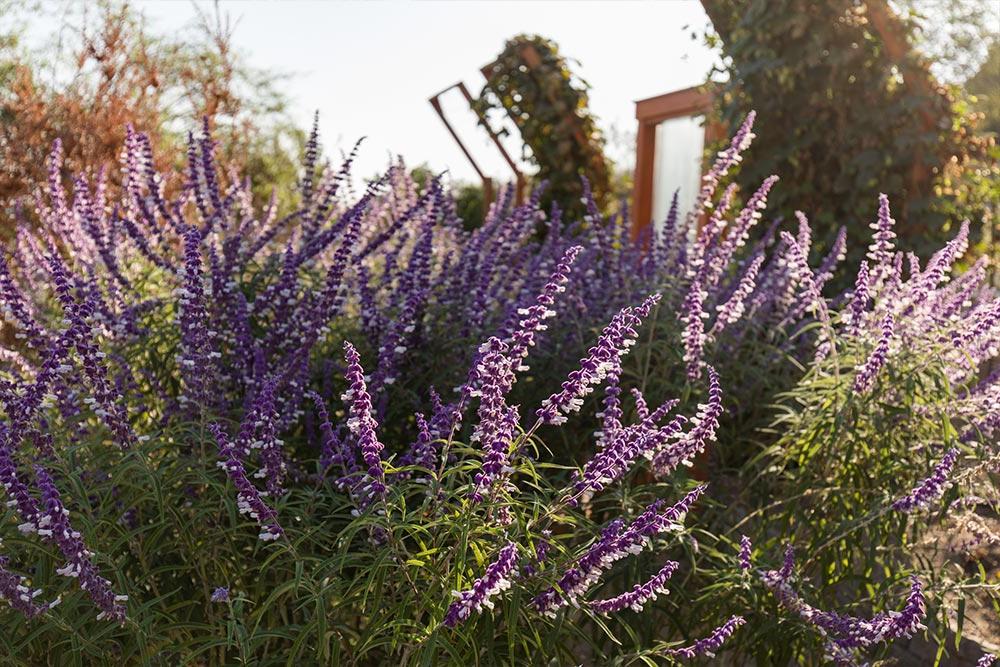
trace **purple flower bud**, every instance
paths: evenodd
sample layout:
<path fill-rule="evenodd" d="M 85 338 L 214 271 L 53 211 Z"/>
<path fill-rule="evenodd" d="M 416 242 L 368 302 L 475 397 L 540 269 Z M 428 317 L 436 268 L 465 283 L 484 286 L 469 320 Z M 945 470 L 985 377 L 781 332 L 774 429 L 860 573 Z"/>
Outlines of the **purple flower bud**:
<path fill-rule="evenodd" d="M 217 603 L 224 603 L 229 601 L 230 597 L 230 592 L 228 587 L 218 587 L 214 589 L 211 595 L 211 601 Z"/>
<path fill-rule="evenodd" d="M 752 566 L 752 544 L 750 538 L 742 534 L 740 542 L 739 560 L 740 568 L 743 572 L 749 572 Z"/>

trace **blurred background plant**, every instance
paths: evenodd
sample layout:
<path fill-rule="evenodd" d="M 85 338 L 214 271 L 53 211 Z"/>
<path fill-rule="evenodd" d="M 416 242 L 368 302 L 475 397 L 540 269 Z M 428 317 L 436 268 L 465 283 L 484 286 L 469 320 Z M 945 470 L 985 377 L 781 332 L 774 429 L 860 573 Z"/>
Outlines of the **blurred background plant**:
<path fill-rule="evenodd" d="M 62 141 L 68 169 L 96 169 L 116 163 L 129 125 L 148 131 L 157 153 L 160 167 L 181 164 L 183 138 L 193 118 L 208 118 L 224 155 L 259 183 L 273 183 L 277 192 L 288 192 L 295 182 L 305 134 L 291 122 L 286 112 L 288 101 L 277 84 L 283 74 L 254 68 L 231 44 L 235 24 L 221 9 L 199 10 L 198 21 L 187 33 L 166 36 L 150 29 L 141 13 L 126 3 L 104 0 L 98 3 L 50 5 L 46 8 L 60 12 L 61 29 L 48 44 L 32 52 L 21 47 L 18 38 L 26 18 L 41 7 L 8 2 L 0 7 L 6 25 L 14 25 L 3 38 L 0 53 L 0 203 L 30 193 L 30 185 L 45 179 L 45 159 L 55 138 Z M 267 202 L 271 190 L 253 192 L 258 205 Z M 278 207 L 285 208 L 291 203 L 282 199 Z"/>

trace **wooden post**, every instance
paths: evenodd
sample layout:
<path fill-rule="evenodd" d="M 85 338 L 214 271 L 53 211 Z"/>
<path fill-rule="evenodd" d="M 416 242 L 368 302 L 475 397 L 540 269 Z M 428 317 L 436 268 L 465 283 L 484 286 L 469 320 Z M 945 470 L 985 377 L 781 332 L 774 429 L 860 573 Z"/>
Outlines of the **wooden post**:
<path fill-rule="evenodd" d="M 708 114 L 712 107 L 713 93 L 704 87 L 694 87 L 636 101 L 637 136 L 636 141 L 636 157 L 632 209 L 634 213 L 631 234 L 633 240 L 643 234 L 643 229 L 653 223 L 652 216 L 653 204 L 655 141 L 657 124 L 669 119 L 700 114 Z M 706 122 L 705 141 L 706 146 L 723 134 L 724 128 L 714 123 Z"/>

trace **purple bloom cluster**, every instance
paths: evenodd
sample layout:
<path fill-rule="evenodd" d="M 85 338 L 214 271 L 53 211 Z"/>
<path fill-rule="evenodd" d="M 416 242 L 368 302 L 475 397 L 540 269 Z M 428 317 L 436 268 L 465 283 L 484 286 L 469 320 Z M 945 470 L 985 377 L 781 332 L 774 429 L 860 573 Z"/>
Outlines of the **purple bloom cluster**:
<path fill-rule="evenodd" d="M 544 423 L 559 424 L 566 422 L 565 414 L 579 411 L 583 404 L 583 397 L 592 392 L 594 386 L 603 381 L 611 371 L 617 368 L 621 358 L 635 343 L 637 335 L 636 329 L 660 298 L 657 293 L 647 298 L 638 308 L 624 307 L 604 329 L 596 344 L 580 362 L 580 368 L 572 372 L 562 386 L 561 391 L 553 394 L 542 402 L 542 406 L 537 412 L 539 420 Z"/>
<path fill-rule="evenodd" d="M 485 607 L 491 610 L 495 604 L 492 598 L 510 587 L 512 574 L 517 563 L 517 545 L 509 541 L 500 551 L 495 559 L 487 568 L 483 576 L 473 582 L 472 586 L 464 591 L 453 591 L 457 600 L 450 605 L 443 621 L 444 626 L 452 628 L 465 621 L 474 613 L 478 613 Z"/>
<path fill-rule="evenodd" d="M 41 589 L 31 589 L 27 584 L 27 578 L 15 574 L 6 569 L 8 561 L 7 557 L 0 557 L 0 598 L 6 600 L 11 607 L 30 619 L 44 613 L 59 603 L 60 599 L 56 598 L 51 602 L 36 604 L 35 599 L 42 593 Z"/>
<path fill-rule="evenodd" d="M 925 479 L 908 494 L 892 502 L 892 509 L 903 512 L 911 512 L 916 509 L 926 507 L 932 502 L 940 497 L 948 487 L 948 478 L 957 460 L 959 452 L 955 447 L 948 450 L 942 459 L 935 467 L 932 474 Z"/>
<path fill-rule="evenodd" d="M 473 502 L 481 502 L 499 480 L 510 472 L 508 458 L 519 419 L 518 408 L 506 405 L 505 396 L 515 380 L 508 345 L 494 336 L 479 348 L 480 355 L 473 376 L 473 388 L 469 394 L 480 399 L 478 411 L 479 420 L 471 437 L 471 441 L 480 443 L 484 452 L 481 470 L 476 476 L 472 496 Z"/>
<path fill-rule="evenodd" d="M 377 436 L 377 423 L 372 415 L 372 401 L 368 393 L 363 369 L 360 363 L 360 355 L 350 342 L 344 342 L 345 359 L 348 364 L 345 375 L 350 388 L 342 395 L 342 400 L 348 404 L 350 417 L 346 425 L 357 441 L 357 447 L 367 468 L 367 476 L 356 491 L 360 496 L 364 505 L 383 497 L 386 491 L 384 470 L 381 455 L 383 447 Z"/>
<path fill-rule="evenodd" d="M 615 482 L 628 472 L 637 460 L 661 447 L 679 432 L 686 421 L 685 417 L 679 416 L 664 426 L 659 428 L 642 423 L 620 429 L 609 438 L 605 438 L 603 446 L 584 467 L 582 474 L 577 474 L 574 486 L 576 497 L 588 492 L 596 492 Z"/>
<path fill-rule="evenodd" d="M 32 222 L 18 218 L 9 257 L 0 257 L 0 316 L 15 329 L 8 349 L 0 350 L 0 399 L 6 419 L 0 425 L 0 481 L 25 533 L 36 533 L 63 552 L 62 574 L 78 578 L 104 618 L 124 619 L 125 607 L 96 569 L 45 467 L 63 454 L 62 424 L 88 434 L 95 414 L 121 447 L 141 441 L 132 430 L 148 423 L 186 427 L 193 416 L 243 417 L 233 439 L 212 423 L 223 468 L 236 487 L 238 510 L 260 524 L 260 540 L 275 540 L 283 534 L 273 502 L 305 475 L 309 447 L 284 448 L 283 433 L 317 443 L 321 485 L 329 474 L 334 490 L 352 495 L 358 512 L 380 499 L 379 511 L 394 512 L 413 490 L 444 495 L 436 470 L 455 471 L 474 502 L 469 516 L 513 520 L 505 502 L 516 493 L 524 448 L 541 424 L 562 424 L 604 383 L 595 451 L 542 522 L 626 477 L 645 456 L 657 476 L 667 475 L 702 452 L 718 431 L 723 401 L 717 359 L 731 356 L 746 341 L 762 341 L 795 358 L 875 345 L 853 380 L 856 393 L 872 392 L 893 344 L 941 360 L 958 396 L 947 408 L 965 441 L 990 438 L 999 430 L 1000 378 L 988 369 L 1000 346 L 1000 300 L 987 290 L 985 260 L 952 280 L 952 270 L 969 245 L 968 225 L 926 263 L 896 251 L 888 199 L 881 195 L 873 240 L 851 293 L 823 295 L 847 247 L 843 229 L 817 268 L 809 266 L 814 234 L 805 215 L 797 213 L 798 233 L 780 232 L 777 220 L 744 252 L 778 178 L 766 178 L 740 209 L 738 188 L 723 182 L 753 138 L 751 113 L 706 175 L 692 212 L 680 212 L 676 195 L 662 230 L 633 235 L 627 210 L 605 219 L 585 183 L 586 216 L 573 222 L 541 209 L 542 187 L 519 205 L 513 188 L 502 189 L 482 225 L 468 232 L 439 176 L 420 188 L 401 160 L 355 197 L 349 173 L 353 152 L 338 169 L 319 163 L 318 127 L 308 137 L 298 203 L 282 216 L 275 200 L 257 212 L 250 184 L 220 166 L 208 128 L 189 139 L 187 170 L 178 190 L 156 171 L 149 137 L 127 129 L 120 201 L 107 201 L 108 175 L 71 178 L 72 190 L 63 187 L 61 146 L 56 143 Z M 613 598 L 586 602 L 587 594 L 615 563 L 639 552 L 657 535 L 673 529 L 705 488 L 700 486 L 671 508 L 656 500 L 630 522 L 615 519 L 571 563 L 548 563 L 560 578 L 533 601 L 545 615 L 567 606 L 585 606 L 602 613 L 640 609 L 661 592 L 678 565 L 671 561 L 648 580 Z M 636 422 L 627 423 L 621 397 L 629 374 L 621 362 L 655 307 L 681 322 L 685 370 L 692 381 L 708 373 L 708 396 L 689 423 L 681 416 L 661 426 L 676 399 L 652 408 L 635 389 Z M 916 580 L 903 610 L 860 619 L 812 609 L 793 591 L 791 550 L 782 569 L 764 576 L 779 599 L 829 636 L 831 656 L 914 632 L 923 614 L 923 592 Z M 520 412 L 509 396 L 543 334 L 578 358 L 586 331 L 607 324 L 580 364 L 536 412 L 537 422 L 521 436 Z M 452 628 L 493 604 L 517 571 L 517 545 L 509 541 L 479 579 L 448 608 L 443 623 Z M 943 493 L 958 457 L 951 449 L 928 479 L 892 506 L 904 512 L 927 505 Z M 172 319 L 177 329 L 162 338 L 177 351 L 165 368 L 129 367 L 147 340 L 144 329 Z M 44 612 L 23 580 L 0 565 L 0 595 L 28 616 Z M 400 452 L 384 447 L 376 431 L 400 414 L 414 416 L 416 437 Z M 675 657 L 710 656 L 743 620 L 735 616 L 703 640 L 672 652 Z M 464 383 L 452 404 L 413 388 L 436 365 L 449 384 Z M 453 438 L 479 443 L 483 458 L 470 481 L 451 446 Z M 372 376 L 366 378 L 358 348 L 344 343 L 346 369 L 338 369 L 334 351 L 347 330 L 372 358 Z M 429 484 L 415 486 L 412 472 L 385 474 L 385 463 L 396 454 L 401 465 L 434 471 Z M 527 577 L 549 556 L 550 536 L 542 530 Z M 742 535 L 738 563 L 744 574 L 752 569 L 752 544 Z M 343 381 L 345 407 L 330 414 L 326 407 Z M 135 509 L 116 508 L 115 520 L 134 521 Z M 456 339 L 486 342 L 454 352 Z M 211 593 L 213 603 L 229 600 L 228 587 Z M 195 449 L 186 447 L 184 465 L 197 463 Z"/>
<path fill-rule="evenodd" d="M 628 608 L 640 613 L 646 603 L 657 599 L 658 594 L 667 594 L 666 583 L 680 565 L 674 561 L 668 561 L 657 574 L 644 583 L 635 585 L 631 590 L 609 599 L 593 601 L 588 603 L 591 608 L 603 614 L 609 614 Z"/>
<path fill-rule="evenodd" d="M 690 646 L 670 650 L 669 654 L 680 658 L 691 659 L 701 656 L 713 657 L 729 637 L 741 626 L 745 623 L 745 619 L 741 616 L 736 615 L 731 617 L 724 623 L 715 629 L 708 636 L 698 640 Z"/>
<path fill-rule="evenodd" d="M 665 476 L 703 451 L 707 444 L 715 440 L 718 423 L 723 411 L 721 383 L 717 372 L 710 365 L 707 369 L 709 381 L 708 403 L 699 404 L 697 415 L 690 420 L 692 427 L 689 432 L 674 443 L 661 448 L 652 459 L 654 470 L 658 476 Z"/>
<path fill-rule="evenodd" d="M 742 534 L 740 542 L 739 561 L 740 569 L 744 572 L 749 572 L 752 566 L 752 544 L 750 538 Z"/>
<path fill-rule="evenodd" d="M 786 550 L 784 566 L 779 570 L 766 571 L 762 576 L 763 583 L 771 590 L 783 606 L 796 613 L 804 620 L 818 629 L 827 639 L 827 655 L 834 663 L 840 665 L 855 665 L 853 651 L 878 643 L 911 636 L 923 627 L 921 623 L 926 611 L 921 582 L 912 576 L 910 592 L 901 611 L 882 612 L 870 619 L 864 619 L 818 609 L 804 602 L 791 585 L 793 570 L 792 548 Z"/>
<path fill-rule="evenodd" d="M 262 529 L 258 537 L 264 541 L 276 540 L 284 533 L 277 521 L 277 513 L 262 500 L 262 494 L 253 484 L 247 476 L 244 464 L 245 453 L 230 440 L 220 425 L 212 423 L 209 427 L 216 439 L 222 460 L 217 464 L 225 470 L 237 489 L 237 506 L 241 514 L 246 514 L 256 521 Z"/>
<path fill-rule="evenodd" d="M 126 609 L 123 603 L 128 596 L 113 594 L 110 581 L 102 577 L 91 559 L 92 553 L 86 547 L 79 532 L 73 529 L 69 522 L 69 512 L 63 505 L 60 494 L 48 472 L 38 464 L 35 468 L 36 481 L 41 492 L 43 507 L 38 515 L 36 530 L 38 534 L 55 545 L 67 560 L 66 564 L 56 570 L 58 574 L 76 579 L 100 611 L 97 619 L 110 619 L 121 624 L 125 621 Z"/>
<path fill-rule="evenodd" d="M 894 331 L 894 320 L 892 314 L 888 313 L 883 320 L 881 334 L 875 347 L 871 354 L 865 362 L 858 366 L 852 390 L 857 394 L 864 394 L 871 390 L 876 377 L 888 358 L 890 346 Z"/>
<path fill-rule="evenodd" d="M 663 500 L 655 501 L 626 527 L 623 520 L 617 520 L 607 527 L 601 536 L 559 579 L 557 587 L 552 587 L 537 595 L 533 603 L 537 610 L 547 615 L 554 615 L 556 610 L 567 605 L 578 605 L 578 599 L 598 581 L 605 570 L 618 561 L 630 555 L 638 554 L 653 536 L 675 528 L 678 522 L 705 490 L 705 486 L 699 486 L 687 494 L 684 499 L 663 511 Z"/>

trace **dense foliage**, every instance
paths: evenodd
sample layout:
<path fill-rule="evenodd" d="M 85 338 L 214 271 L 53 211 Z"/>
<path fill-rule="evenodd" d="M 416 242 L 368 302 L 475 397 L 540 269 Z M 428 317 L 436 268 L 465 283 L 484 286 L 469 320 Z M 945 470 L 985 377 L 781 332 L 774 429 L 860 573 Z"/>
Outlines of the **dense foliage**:
<path fill-rule="evenodd" d="M 749 185 L 772 173 L 780 173 L 787 181 L 774 202 L 776 212 L 789 216 L 796 208 L 811 212 L 820 241 L 832 236 L 837 226 L 848 223 L 853 236 L 859 236 L 876 193 L 887 192 L 899 205 L 900 233 L 910 248 L 926 258 L 965 218 L 975 222 L 974 242 L 978 242 L 981 226 L 996 225 L 1000 155 L 994 139 L 976 132 L 976 117 L 958 91 L 940 85 L 929 72 L 929 63 L 909 44 L 914 24 L 898 18 L 885 0 L 841 0 L 819 3 L 797 0 L 741 2 L 704 0 L 724 56 L 726 81 L 720 85 L 719 108 L 723 121 L 733 124 L 752 107 L 765 119 L 759 128 L 758 154 L 740 178 Z"/>
<path fill-rule="evenodd" d="M 845 234 L 811 267 L 812 229 L 801 213 L 791 234 L 776 222 L 749 245 L 777 179 L 769 176 L 739 208 L 737 187 L 725 182 L 753 138 L 751 114 L 715 161 L 689 214 L 672 210 L 659 233 L 632 239 L 627 218 L 603 219 L 584 182 L 585 215 L 573 220 L 539 206 L 541 191 L 518 207 L 507 190 L 477 229 L 467 232 L 437 178 L 419 188 L 401 163 L 356 193 L 350 180 L 351 155 L 340 167 L 320 163 L 317 130 L 310 137 L 293 212 L 254 208 L 250 183 L 220 168 L 207 126 L 189 142 L 184 171 L 160 173 L 149 138 L 129 127 L 122 153 L 121 194 L 110 200 L 103 179 L 65 173 L 58 141 L 47 163 L 49 174 L 0 265 L 5 339 L 0 400 L 0 480 L 5 490 L 0 596 L 10 604 L 0 650 L 10 664 L 36 664 L 64 654 L 76 662 L 255 664 L 647 664 L 690 660 L 724 651 L 765 664 L 852 664 L 922 630 L 943 637 L 953 596 L 997 595 L 997 586 L 921 559 L 913 547 L 943 518 L 974 512 L 980 533 L 957 548 L 964 554 L 995 538 L 998 373 L 988 374 L 1000 346 L 1000 300 L 984 285 L 985 260 L 952 281 L 953 266 L 969 245 L 966 226 L 925 265 L 897 250 L 888 200 L 881 197 L 873 240 L 851 291 L 823 296 L 847 249 Z"/>

